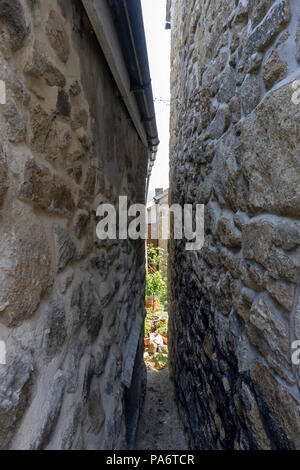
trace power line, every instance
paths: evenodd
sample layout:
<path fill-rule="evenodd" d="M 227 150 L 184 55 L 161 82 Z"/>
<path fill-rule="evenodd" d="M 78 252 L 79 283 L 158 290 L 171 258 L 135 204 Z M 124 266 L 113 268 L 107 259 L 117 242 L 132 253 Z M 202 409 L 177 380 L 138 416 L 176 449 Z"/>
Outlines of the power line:
<path fill-rule="evenodd" d="M 158 97 L 160 98 L 154 98 L 154 102 L 161 102 L 167 105 L 170 105 L 170 100 L 164 98 Z"/>

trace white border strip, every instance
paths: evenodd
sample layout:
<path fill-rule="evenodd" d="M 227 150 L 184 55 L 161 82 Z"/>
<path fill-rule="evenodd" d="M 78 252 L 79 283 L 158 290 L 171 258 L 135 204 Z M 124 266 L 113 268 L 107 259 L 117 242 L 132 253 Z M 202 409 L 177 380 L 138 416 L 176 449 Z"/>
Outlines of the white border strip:
<path fill-rule="evenodd" d="M 0 103 L 1 105 L 5 105 L 6 103 L 6 85 L 4 81 L 2 80 L 0 80 Z"/>
<path fill-rule="evenodd" d="M 6 345 L 4 341 L 0 340 L 0 365 L 6 365 Z"/>

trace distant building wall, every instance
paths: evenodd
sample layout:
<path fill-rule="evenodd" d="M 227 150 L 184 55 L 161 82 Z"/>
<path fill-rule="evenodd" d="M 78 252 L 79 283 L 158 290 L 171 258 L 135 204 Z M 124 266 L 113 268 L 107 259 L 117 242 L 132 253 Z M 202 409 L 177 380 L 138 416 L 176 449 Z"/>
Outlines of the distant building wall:
<path fill-rule="evenodd" d="M 169 240 L 165 238 L 164 226 L 167 230 L 169 226 L 168 197 L 168 190 L 158 189 L 160 190 L 156 190 L 155 202 L 152 206 L 148 207 L 148 235 L 147 244 L 153 244 L 153 246 L 162 248 L 164 251 L 164 264 L 158 268 L 162 270 L 163 277 L 167 277 L 168 245 Z"/>

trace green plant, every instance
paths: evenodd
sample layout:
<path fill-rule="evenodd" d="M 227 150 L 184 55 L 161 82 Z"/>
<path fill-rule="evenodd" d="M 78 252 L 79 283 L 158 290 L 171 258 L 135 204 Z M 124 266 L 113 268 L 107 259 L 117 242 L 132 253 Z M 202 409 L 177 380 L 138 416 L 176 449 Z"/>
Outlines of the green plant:
<path fill-rule="evenodd" d="M 152 322 L 149 317 L 148 312 L 147 315 L 145 319 L 145 338 L 149 337 L 151 330 L 152 326 Z"/>
<path fill-rule="evenodd" d="M 151 244 L 147 246 L 147 259 L 146 282 L 146 295 L 150 297 L 151 295 L 153 298 L 153 303 L 162 299 L 165 301 L 167 297 L 167 285 L 166 281 L 163 277 L 161 272 L 157 267 L 162 265 L 165 261 L 164 250 L 159 247 L 155 247 Z"/>
<path fill-rule="evenodd" d="M 166 322 L 160 322 L 157 324 L 157 328 L 160 334 L 163 335 L 167 335 L 168 331 L 168 323 Z"/>
<path fill-rule="evenodd" d="M 160 296 L 160 299 L 159 299 L 162 305 L 164 310 L 167 311 L 168 311 L 168 300 L 167 283 L 167 279 L 164 279 L 165 283 L 165 288 Z"/>
<path fill-rule="evenodd" d="M 162 267 L 165 263 L 165 251 L 163 248 L 159 247 L 154 247 L 153 243 L 148 245 L 147 246 L 147 267 L 149 272 L 153 273 L 157 271 L 158 271 L 158 267 Z"/>
<path fill-rule="evenodd" d="M 168 316 L 166 312 L 167 310 L 167 283 L 158 267 L 163 265 L 165 258 L 163 249 L 158 247 L 157 248 L 152 245 L 147 245 L 147 258 L 146 281 L 146 297 L 152 297 L 152 302 L 147 304 L 147 313 L 145 321 L 145 338 L 149 337 L 151 331 L 153 331 L 153 327 L 163 335 L 167 335 L 168 321 Z M 154 324 L 153 325 L 153 320 L 164 320 Z"/>
<path fill-rule="evenodd" d="M 153 331 L 158 330 L 158 332 L 162 335 L 167 335 L 168 331 L 168 314 L 164 312 L 153 312 L 153 308 L 148 308 L 147 310 L 147 314 L 145 320 L 145 338 L 149 337 L 152 330 Z M 153 321 L 155 321 L 155 327 L 153 330 Z"/>
<path fill-rule="evenodd" d="M 166 369 L 168 366 L 168 354 L 167 349 L 165 353 L 159 352 L 158 353 L 158 354 L 154 356 L 154 361 L 157 367 L 159 367 L 160 371 L 162 369 Z"/>

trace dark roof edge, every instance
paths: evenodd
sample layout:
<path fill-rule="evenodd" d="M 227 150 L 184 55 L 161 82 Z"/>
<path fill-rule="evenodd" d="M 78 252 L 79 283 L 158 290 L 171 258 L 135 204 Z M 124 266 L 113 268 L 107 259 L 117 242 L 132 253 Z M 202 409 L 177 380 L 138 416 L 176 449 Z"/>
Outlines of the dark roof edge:
<path fill-rule="evenodd" d="M 131 84 L 131 91 L 134 95 L 140 112 L 140 117 L 146 132 L 149 149 L 151 154 L 150 159 L 149 171 L 150 173 L 157 154 L 159 142 L 152 88 L 146 40 L 144 26 L 142 9 L 140 0 L 107 0 L 112 12 L 120 43 L 127 67 Z"/>
<path fill-rule="evenodd" d="M 99 43 L 131 119 L 142 142 L 148 149 L 148 176 L 150 176 L 155 160 L 159 142 L 155 114 L 145 34 L 142 10 L 140 0 L 81 0 L 83 4 Z"/>

